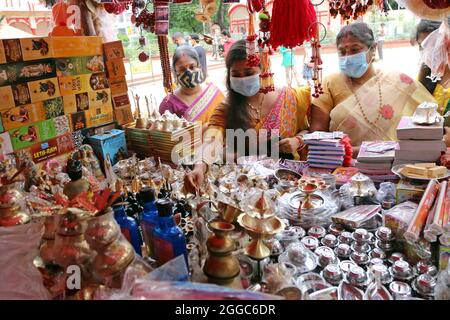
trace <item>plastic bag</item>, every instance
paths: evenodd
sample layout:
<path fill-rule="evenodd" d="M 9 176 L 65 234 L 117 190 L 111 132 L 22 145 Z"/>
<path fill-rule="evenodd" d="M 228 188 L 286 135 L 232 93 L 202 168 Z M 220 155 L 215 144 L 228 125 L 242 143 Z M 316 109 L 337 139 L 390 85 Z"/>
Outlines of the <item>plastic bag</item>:
<path fill-rule="evenodd" d="M 50 299 L 50 294 L 44 286 L 42 277 L 38 269 L 34 266 L 33 261 L 39 254 L 39 245 L 44 232 L 44 225 L 40 223 L 31 223 L 28 224 L 5 228 L 0 226 L 0 300 L 5 300 L 9 299 L 18 300 L 46 300 Z"/>
<path fill-rule="evenodd" d="M 440 28 L 430 33 L 427 37 L 422 43 L 423 50 L 421 56 L 421 61 L 431 69 L 431 73 L 430 78 L 433 82 L 439 81 L 444 74 L 447 66 L 450 66 L 450 30 L 449 26 L 447 22 L 443 22 L 440 27 Z"/>

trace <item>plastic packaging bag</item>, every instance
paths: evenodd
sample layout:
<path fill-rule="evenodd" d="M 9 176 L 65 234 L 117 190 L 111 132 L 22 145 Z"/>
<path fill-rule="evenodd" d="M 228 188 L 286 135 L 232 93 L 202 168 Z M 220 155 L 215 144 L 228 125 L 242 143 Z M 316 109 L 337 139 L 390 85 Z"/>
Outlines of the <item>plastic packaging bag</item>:
<path fill-rule="evenodd" d="M 15 300 L 46 300 L 50 299 L 50 294 L 44 286 L 42 277 L 38 269 L 34 266 L 33 261 L 39 253 L 39 245 L 44 232 L 44 225 L 40 223 L 32 223 L 28 224 L 5 228 L 0 226 L 0 300 L 12 299 Z"/>
<path fill-rule="evenodd" d="M 450 30 L 449 26 L 447 22 L 443 22 L 440 27 L 440 28 L 430 33 L 427 37 L 422 43 L 423 50 L 421 56 L 421 61 L 431 69 L 431 73 L 430 78 L 434 81 L 438 81 L 443 76 L 447 66 L 450 66 Z"/>

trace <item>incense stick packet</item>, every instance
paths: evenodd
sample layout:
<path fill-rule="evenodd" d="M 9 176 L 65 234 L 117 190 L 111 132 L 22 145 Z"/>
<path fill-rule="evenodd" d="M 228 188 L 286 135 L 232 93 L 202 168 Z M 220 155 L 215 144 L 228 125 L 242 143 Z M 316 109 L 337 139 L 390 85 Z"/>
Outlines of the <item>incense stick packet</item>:
<path fill-rule="evenodd" d="M 445 198 L 447 194 L 448 185 L 446 181 L 445 181 L 441 183 L 439 193 L 436 199 L 435 206 L 435 208 L 433 220 L 430 225 L 429 229 L 437 236 L 443 233 L 444 231 L 444 227 L 443 229 L 444 224 L 445 206 Z"/>
<path fill-rule="evenodd" d="M 417 242 L 423 229 L 429 213 L 432 206 L 436 197 L 437 193 L 439 189 L 439 184 L 437 180 L 431 180 L 428 184 L 414 216 L 410 223 L 408 228 L 403 237 L 409 242 Z"/>

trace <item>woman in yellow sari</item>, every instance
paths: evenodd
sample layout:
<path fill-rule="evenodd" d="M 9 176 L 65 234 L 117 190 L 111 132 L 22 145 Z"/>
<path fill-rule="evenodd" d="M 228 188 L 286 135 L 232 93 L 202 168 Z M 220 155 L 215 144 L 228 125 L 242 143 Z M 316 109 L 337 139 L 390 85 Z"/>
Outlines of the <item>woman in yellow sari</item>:
<path fill-rule="evenodd" d="M 232 135 L 236 136 L 236 132 L 250 132 L 253 128 L 258 134 L 254 140 L 252 139 L 246 144 L 245 153 L 249 154 L 249 149 L 259 144 L 259 139 L 270 144 L 276 137 L 280 153 L 293 158 L 299 158 L 298 152 L 303 143 L 300 134 L 308 128 L 307 116 L 310 104 L 310 87 L 303 87 L 294 89 L 287 87 L 266 94 L 260 93 L 260 81 L 261 67 L 251 67 L 247 65 L 246 43 L 243 39 L 233 44 L 226 58 L 227 76 L 226 80 L 228 92 L 225 102 L 217 107 L 209 120 L 209 125 L 203 137 L 202 156 L 199 162 L 195 164 L 194 169 L 185 177 L 185 186 L 188 191 L 195 191 L 202 183 L 209 164 L 216 160 L 214 153 L 208 151 L 229 148 L 225 152 L 236 158 L 236 146 L 231 147 L 228 143 Z M 268 136 L 262 136 L 263 129 L 267 130 Z"/>
<path fill-rule="evenodd" d="M 163 113 L 168 110 L 170 112 L 185 118 L 189 121 L 199 121 L 204 124 L 207 123 L 214 110 L 222 101 L 224 97 L 222 93 L 216 86 L 211 83 L 205 84 L 205 76 L 202 71 L 200 61 L 197 53 L 192 47 L 186 46 L 181 46 L 175 52 L 173 59 L 173 68 L 178 86 L 174 92 L 166 96 L 161 103 L 158 112 Z"/>
<path fill-rule="evenodd" d="M 363 141 L 384 140 L 397 140 L 396 133 L 396 128 L 402 116 L 411 116 L 419 104 L 425 101 L 434 101 L 433 97 L 422 85 L 405 74 L 380 70 L 376 70 L 372 63 L 376 53 L 376 44 L 372 30 L 364 23 L 353 23 L 343 27 L 337 36 L 336 42 L 339 56 L 340 73 L 331 75 L 325 79 L 323 85 L 324 93 L 312 101 L 310 131 L 342 131 L 348 135 L 356 152 Z"/>

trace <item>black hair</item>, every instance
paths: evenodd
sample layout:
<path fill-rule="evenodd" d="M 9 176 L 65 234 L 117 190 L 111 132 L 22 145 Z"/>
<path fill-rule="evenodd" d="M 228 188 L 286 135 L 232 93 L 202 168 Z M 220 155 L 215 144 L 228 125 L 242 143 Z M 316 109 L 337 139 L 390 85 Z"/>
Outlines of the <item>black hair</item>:
<path fill-rule="evenodd" d="M 416 28 L 415 35 L 415 41 L 417 44 L 420 33 L 424 33 L 429 34 L 434 31 L 438 29 L 442 23 L 441 21 L 437 21 L 422 19 L 419 23 Z M 431 74 L 431 69 L 427 65 L 423 64 L 422 65 L 419 72 L 418 79 L 421 84 L 432 94 L 433 94 L 438 82 L 433 82 L 429 77 Z M 448 20 L 450 24 L 450 16 Z"/>
<path fill-rule="evenodd" d="M 191 34 L 190 36 L 192 40 L 196 41 L 198 43 L 200 42 L 200 38 L 198 34 Z"/>
<path fill-rule="evenodd" d="M 227 71 L 226 80 L 226 84 L 228 91 L 226 101 L 225 103 L 227 108 L 226 119 L 226 129 L 243 129 L 244 131 L 250 128 L 250 117 L 247 105 L 247 97 L 244 96 L 234 91 L 231 87 L 230 81 L 231 75 L 231 66 L 237 61 L 243 61 L 247 59 L 246 44 L 246 40 L 239 40 L 232 45 L 226 57 L 226 61 L 225 62 Z"/>
<path fill-rule="evenodd" d="M 185 54 L 196 61 L 198 67 L 201 67 L 201 65 L 199 57 L 196 50 L 190 46 L 186 45 L 182 45 L 176 49 L 172 59 L 172 65 L 173 73 L 176 74 L 175 67 L 176 64 L 179 59 Z"/>
<path fill-rule="evenodd" d="M 179 32 L 176 32 L 172 34 L 172 39 L 174 40 L 180 38 L 184 38 L 183 33 Z"/>
<path fill-rule="evenodd" d="M 222 33 L 223 36 L 231 37 L 230 32 L 227 30 L 223 30 Z"/>
<path fill-rule="evenodd" d="M 338 45 L 343 38 L 349 35 L 351 35 L 356 38 L 361 42 L 368 46 L 370 48 L 374 48 L 375 38 L 372 30 L 366 23 L 360 22 L 355 22 L 357 23 L 352 23 L 341 28 L 336 38 L 336 45 Z"/>

